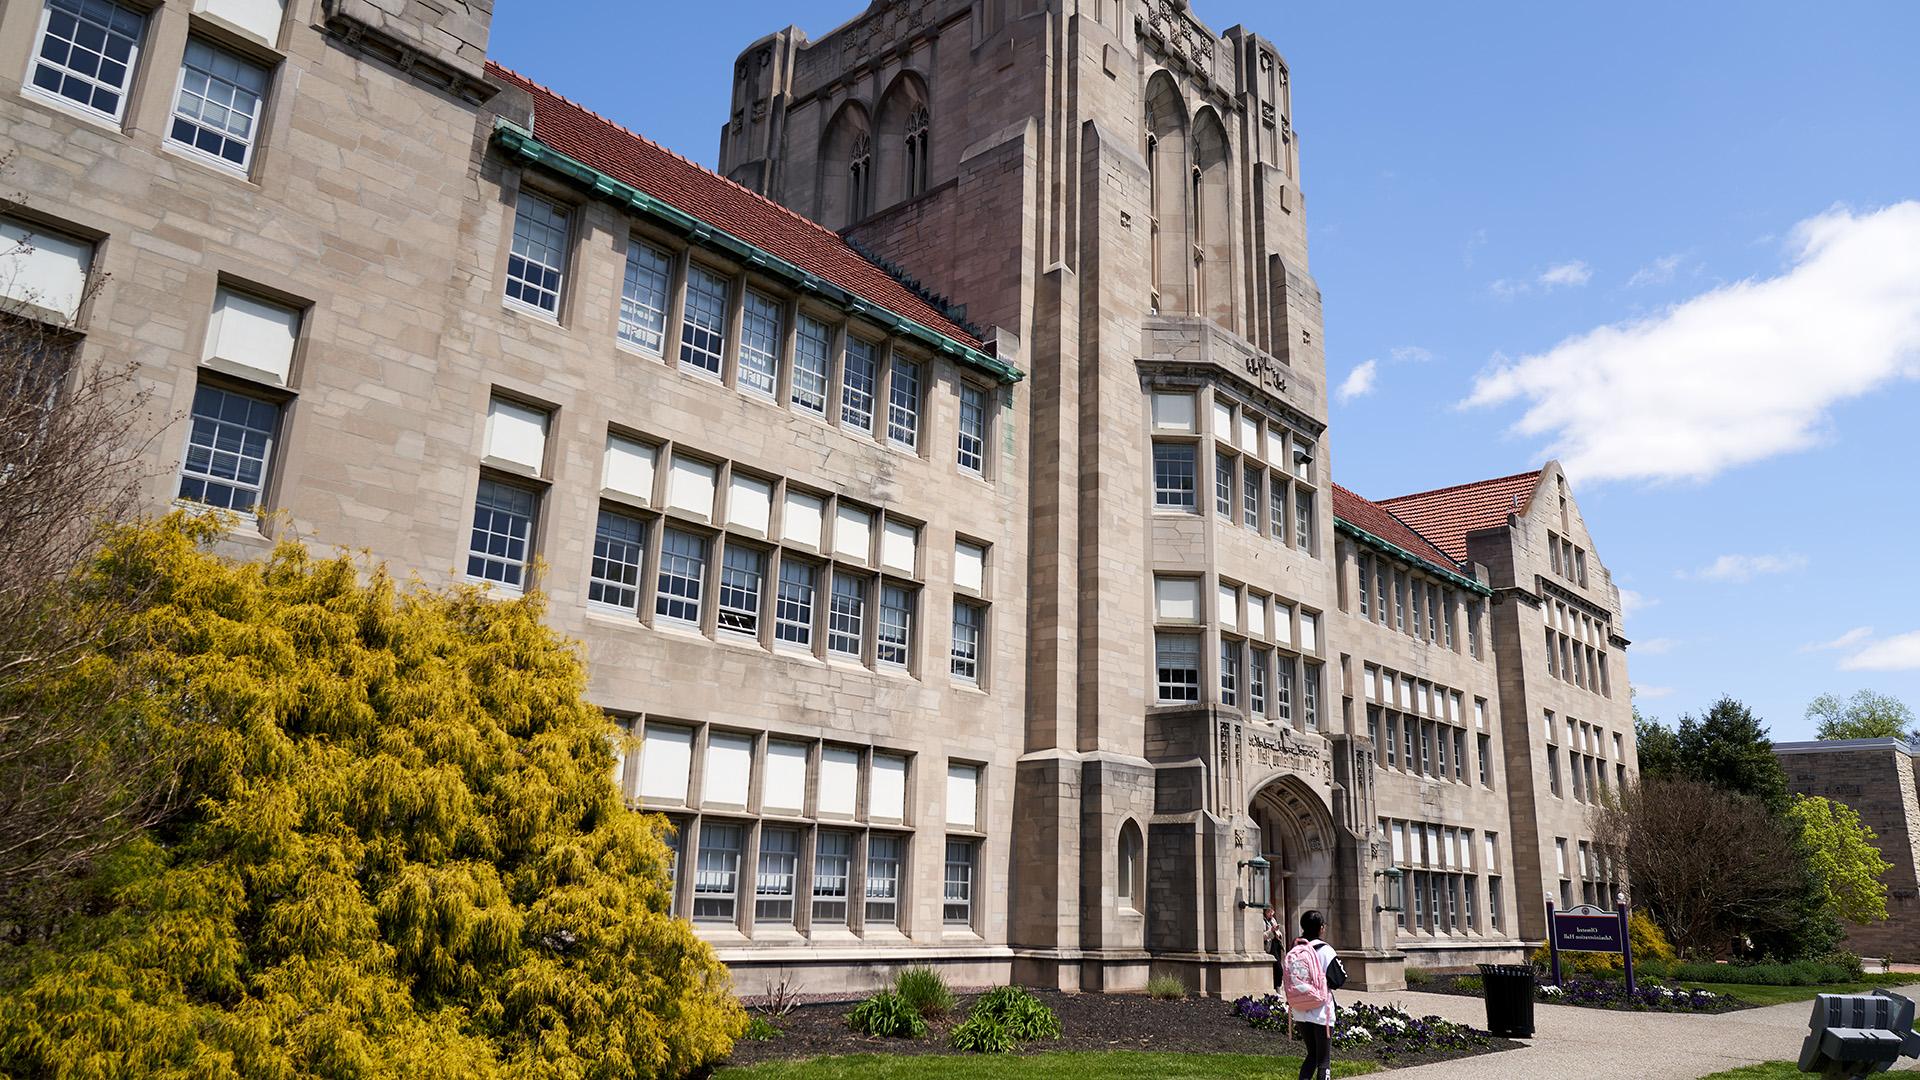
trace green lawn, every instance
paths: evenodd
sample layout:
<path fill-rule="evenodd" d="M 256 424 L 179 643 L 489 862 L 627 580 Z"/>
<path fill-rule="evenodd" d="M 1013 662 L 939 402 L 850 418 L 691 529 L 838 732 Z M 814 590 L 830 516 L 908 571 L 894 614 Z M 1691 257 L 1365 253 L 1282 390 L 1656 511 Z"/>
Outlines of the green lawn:
<path fill-rule="evenodd" d="M 834 1080 L 857 1077 L 866 1080 L 950 1080 L 990 1076 L 995 1080 L 1266 1080 L 1299 1072 L 1301 1058 L 1263 1055 L 1154 1053 L 1118 1051 L 975 1056 L 939 1055 L 852 1055 L 721 1069 L 716 1080 Z M 1335 1077 L 1355 1076 L 1373 1072 L 1380 1067 L 1374 1063 L 1335 1062 Z"/>
<path fill-rule="evenodd" d="M 1780 986 L 1701 982 L 1685 982 L 1680 985 L 1689 988 L 1704 989 L 1717 994 L 1728 994 L 1743 1001 L 1759 1005 L 1768 1005 L 1811 1000 L 1818 994 L 1851 994 L 1866 993 L 1878 987 L 1896 987 L 1912 983 L 1915 978 L 1911 975 L 1893 975 L 1889 976 L 1872 976 L 1865 982 L 1808 986 Z"/>
<path fill-rule="evenodd" d="M 1700 1080 L 1784 1080 L 1804 1077 L 1794 1062 L 1768 1062 L 1715 1073 Z"/>

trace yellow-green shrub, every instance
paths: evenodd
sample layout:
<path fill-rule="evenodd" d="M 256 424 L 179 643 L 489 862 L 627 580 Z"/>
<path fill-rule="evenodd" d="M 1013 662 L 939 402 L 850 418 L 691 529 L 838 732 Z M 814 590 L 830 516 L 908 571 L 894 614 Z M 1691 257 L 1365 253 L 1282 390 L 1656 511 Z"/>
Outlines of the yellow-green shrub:
<path fill-rule="evenodd" d="M 1636 964 L 1644 962 L 1671 963 L 1676 959 L 1676 952 L 1656 923 L 1643 911 L 1634 911 L 1629 918 L 1629 937 Z M 1563 975 L 1598 975 L 1624 971 L 1624 960 L 1620 954 L 1579 951 L 1561 952 L 1560 960 Z M 1549 948 L 1543 944 L 1531 954 L 1530 961 L 1538 970 L 1547 971 L 1551 962 Z"/>

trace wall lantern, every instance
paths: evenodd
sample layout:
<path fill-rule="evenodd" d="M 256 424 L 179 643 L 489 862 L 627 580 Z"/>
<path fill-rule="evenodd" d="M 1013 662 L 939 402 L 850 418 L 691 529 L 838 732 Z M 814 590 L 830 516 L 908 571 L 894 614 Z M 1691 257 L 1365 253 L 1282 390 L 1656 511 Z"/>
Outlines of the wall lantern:
<path fill-rule="evenodd" d="M 1375 912 L 1400 912 L 1404 910 L 1404 872 L 1396 866 L 1375 872 L 1375 877 L 1381 879 L 1380 886 L 1383 899 L 1376 902 Z"/>
<path fill-rule="evenodd" d="M 1248 871 L 1246 890 L 1247 899 L 1242 902 L 1242 908 L 1265 908 L 1270 901 L 1270 863 L 1262 856 L 1256 855 L 1251 859 L 1237 864 Z"/>

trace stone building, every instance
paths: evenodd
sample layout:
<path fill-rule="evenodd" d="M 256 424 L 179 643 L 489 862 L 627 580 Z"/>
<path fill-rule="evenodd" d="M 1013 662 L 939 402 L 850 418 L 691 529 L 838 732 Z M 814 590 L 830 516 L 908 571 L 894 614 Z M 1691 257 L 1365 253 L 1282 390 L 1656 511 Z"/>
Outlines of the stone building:
<path fill-rule="evenodd" d="M 1542 897 L 1600 900 L 1615 887 L 1581 837 L 1586 803 L 1634 769 L 1619 601 L 1558 469 L 1373 503 L 1332 484 L 1319 292 L 1310 274 L 1287 65 L 1272 43 L 1241 27 L 1217 35 L 1173 0 L 884 0 L 818 40 L 782 29 L 741 52 L 716 176 L 485 58 L 489 6 L 406 0 L 18 0 L 0 8 L 0 124 L 14 153 L 0 228 L 31 243 L 6 252 L 0 286 L 22 316 L 69 324 L 83 356 L 134 362 L 153 403 L 149 503 L 234 511 L 233 553 L 256 554 L 280 534 L 365 549 L 426 580 L 545 592 L 555 626 L 584 643 L 594 696 L 627 732 L 616 782 L 676 825 L 673 897 L 752 992 L 784 972 L 814 991 L 867 986 L 909 961 L 941 964 L 955 980 L 1131 990 L 1163 971 L 1219 994 L 1265 985 L 1258 904 L 1322 909 L 1359 985 L 1396 986 L 1404 968 L 1512 957 L 1542 934 Z"/>
<path fill-rule="evenodd" d="M 1876 835 L 1876 848 L 1892 867 L 1882 880 L 1888 889 L 1888 921 L 1847 927 L 1847 947 L 1856 954 L 1907 963 L 1920 962 L 1920 839 L 1920 755 L 1912 745 L 1896 738 L 1775 743 L 1773 749 L 1787 775 L 1790 789 L 1797 793 L 1824 797 L 1851 807 Z"/>

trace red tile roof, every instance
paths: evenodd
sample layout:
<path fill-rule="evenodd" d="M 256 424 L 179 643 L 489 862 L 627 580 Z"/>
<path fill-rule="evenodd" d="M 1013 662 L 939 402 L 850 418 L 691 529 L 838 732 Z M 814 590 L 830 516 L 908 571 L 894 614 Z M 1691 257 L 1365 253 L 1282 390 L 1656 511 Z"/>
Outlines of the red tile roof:
<path fill-rule="evenodd" d="M 1384 507 L 1363 497 L 1336 483 L 1332 487 L 1333 505 L 1336 517 L 1429 563 L 1455 574 L 1462 572 L 1458 562 Z"/>
<path fill-rule="evenodd" d="M 1502 525 L 1510 514 L 1523 511 L 1531 499 L 1543 470 L 1534 471 L 1382 500 L 1378 503 L 1435 543 L 1437 547 L 1462 564 L 1467 560 L 1467 537 L 1470 532 Z"/>
<path fill-rule="evenodd" d="M 494 77 L 533 96 L 533 135 L 540 143 L 630 185 L 711 226 L 770 253 L 870 302 L 975 349 L 982 349 L 981 341 L 873 262 L 855 251 L 840 235 L 617 124 L 490 60 L 486 70 Z"/>

